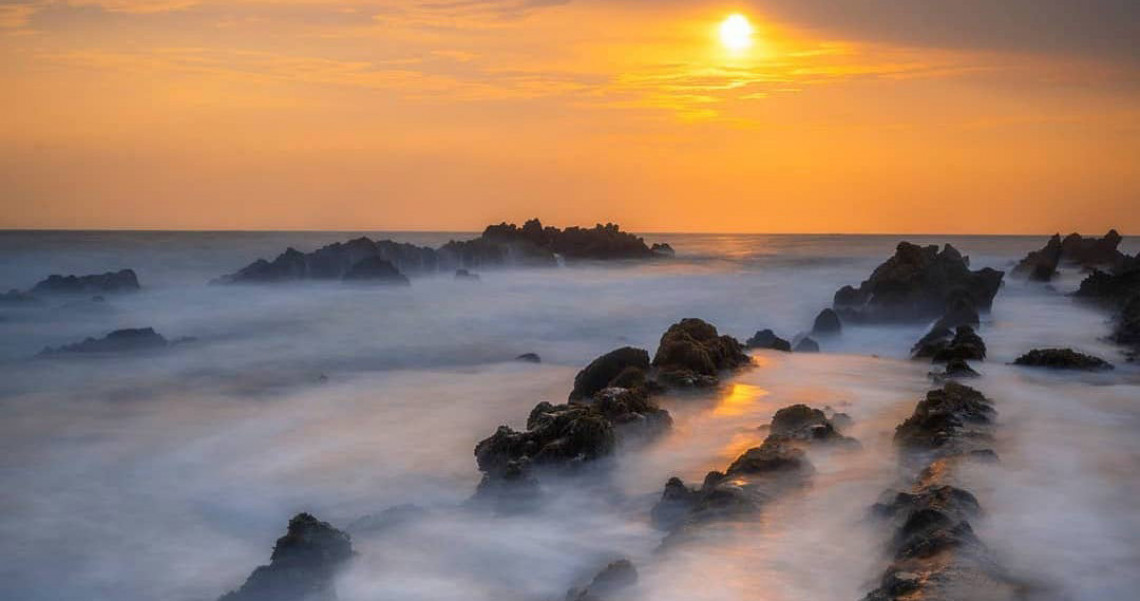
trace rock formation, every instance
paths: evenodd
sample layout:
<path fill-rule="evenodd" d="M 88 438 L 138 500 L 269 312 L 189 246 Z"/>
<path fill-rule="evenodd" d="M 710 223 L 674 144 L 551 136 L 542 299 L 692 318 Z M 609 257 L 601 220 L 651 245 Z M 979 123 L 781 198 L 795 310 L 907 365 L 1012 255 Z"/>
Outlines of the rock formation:
<path fill-rule="evenodd" d="M 354 556 L 350 537 L 327 523 L 318 520 L 308 513 L 301 513 L 291 518 L 286 534 L 277 540 L 269 564 L 256 568 L 240 588 L 221 597 L 218 601 L 336 601 L 337 597 L 334 585 L 335 576 Z"/>

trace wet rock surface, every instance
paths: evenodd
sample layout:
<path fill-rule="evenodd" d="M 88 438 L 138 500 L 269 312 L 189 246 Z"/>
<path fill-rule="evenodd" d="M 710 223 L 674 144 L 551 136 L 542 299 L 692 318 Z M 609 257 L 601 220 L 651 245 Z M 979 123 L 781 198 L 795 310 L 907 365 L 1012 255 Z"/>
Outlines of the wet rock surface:
<path fill-rule="evenodd" d="M 734 369 L 750 364 L 751 360 L 744 352 L 743 347 L 736 339 L 726 335 L 720 335 L 715 326 L 697 318 L 686 318 L 670 327 L 662 337 L 652 363 L 657 372 L 657 378 L 663 384 L 682 387 L 694 387 L 715 386 L 719 381 L 718 374 L 722 371 Z"/>
<path fill-rule="evenodd" d="M 109 294 L 138 291 L 140 287 L 136 273 L 130 269 L 123 269 L 118 271 L 99 274 L 78 276 L 74 275 L 52 275 L 36 284 L 28 293 L 34 296 L 39 295 L 52 295 Z"/>
<path fill-rule="evenodd" d="M 644 381 L 650 368 L 650 358 L 647 350 L 631 347 L 623 347 L 602 355 L 593 361 L 575 376 L 573 389 L 568 397 L 571 401 L 588 398 L 599 391 L 612 386 L 633 387 L 638 379 Z"/>
<path fill-rule="evenodd" d="M 286 534 L 277 540 L 269 564 L 256 568 L 240 588 L 221 597 L 218 601 L 337 601 L 334 579 L 339 570 L 346 566 L 354 556 L 350 536 L 304 512 L 291 518 Z"/>
<path fill-rule="evenodd" d="M 788 352 L 792 352 L 792 347 L 789 341 L 778 336 L 771 329 L 765 329 L 757 332 L 750 338 L 746 341 L 746 347 L 750 349 L 767 349 Z"/>
<path fill-rule="evenodd" d="M 988 439 L 996 413 L 990 401 L 977 390 L 956 382 L 948 382 L 940 389 L 929 391 L 923 401 L 919 402 L 913 414 L 895 429 L 894 440 L 896 445 L 908 452 L 924 452 L 942 455 L 961 453 L 960 445 L 965 441 L 971 444 Z"/>
<path fill-rule="evenodd" d="M 143 328 L 123 329 L 114 331 L 101 338 L 90 337 L 80 342 L 53 348 L 45 348 L 39 355 L 44 356 L 140 352 L 168 348 L 172 343 L 152 328 Z"/>
<path fill-rule="evenodd" d="M 989 268 L 975 271 L 970 271 L 968 258 L 964 257 L 951 245 L 945 245 L 941 250 L 936 246 L 921 246 L 901 241 L 893 256 L 874 270 L 870 277 L 857 288 L 846 286 L 835 294 L 833 308 L 844 320 L 868 322 L 910 321 L 937 318 L 947 313 L 956 303 L 967 302 L 978 310 L 988 310 L 1003 280 L 1003 273 Z"/>
<path fill-rule="evenodd" d="M 1050 348 L 1046 349 L 1034 349 L 1016 359 L 1013 364 L 1021 366 L 1040 367 L 1061 370 L 1075 370 L 1096 371 L 1113 369 L 1112 365 L 1101 358 L 1077 352 L 1068 348 Z"/>
<path fill-rule="evenodd" d="M 955 360 L 971 360 L 980 361 L 986 358 L 986 346 L 983 340 L 970 325 L 963 325 L 956 328 L 952 335 L 948 329 L 937 326 L 921 339 L 912 349 L 912 358 L 930 358 L 933 363 L 945 363 Z"/>

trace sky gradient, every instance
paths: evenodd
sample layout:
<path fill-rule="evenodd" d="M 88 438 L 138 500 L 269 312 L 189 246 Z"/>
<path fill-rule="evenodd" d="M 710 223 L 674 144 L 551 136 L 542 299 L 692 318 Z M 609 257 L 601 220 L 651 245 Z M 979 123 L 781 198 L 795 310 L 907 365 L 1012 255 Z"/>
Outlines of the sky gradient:
<path fill-rule="evenodd" d="M 0 0 L 0 228 L 331 229 L 477 230 L 487 223 L 537 217 L 561 225 L 614 221 L 635 231 L 1022 233 L 1140 231 L 1140 4 L 1131 0 L 771 0 L 735 3 L 658 0 L 235 0 Z M 717 25 L 733 12 L 747 15 L 756 29 L 756 45 L 733 53 L 717 41 Z"/>

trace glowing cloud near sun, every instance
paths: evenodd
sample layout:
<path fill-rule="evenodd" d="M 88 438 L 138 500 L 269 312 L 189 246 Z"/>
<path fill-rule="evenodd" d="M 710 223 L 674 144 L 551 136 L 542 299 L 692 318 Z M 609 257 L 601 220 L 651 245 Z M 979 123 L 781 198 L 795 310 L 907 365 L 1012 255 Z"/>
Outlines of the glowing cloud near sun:
<path fill-rule="evenodd" d="M 719 37 L 722 44 L 731 51 L 742 51 L 749 48 L 754 44 L 753 35 L 755 30 L 748 18 L 741 14 L 733 14 L 724 20 L 719 27 Z"/>

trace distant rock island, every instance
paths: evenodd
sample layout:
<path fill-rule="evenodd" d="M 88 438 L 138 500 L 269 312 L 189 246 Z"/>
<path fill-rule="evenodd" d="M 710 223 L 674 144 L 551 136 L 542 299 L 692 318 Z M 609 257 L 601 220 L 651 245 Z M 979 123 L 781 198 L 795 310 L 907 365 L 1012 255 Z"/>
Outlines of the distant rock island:
<path fill-rule="evenodd" d="M 404 284 L 408 275 L 473 269 L 501 266 L 556 266 L 560 261 L 644 260 L 673 256 L 673 249 L 666 244 L 647 245 L 641 237 L 623 231 L 615 224 L 597 225 L 591 229 L 572 227 L 561 229 L 544 225 L 537 219 L 531 219 L 520 226 L 504 223 L 488 226 L 479 238 L 462 241 L 451 241 L 437 249 L 386 240 L 374 240 L 364 237 L 329 245 L 307 254 L 290 248 L 273 260 L 260 259 L 235 272 L 217 279 L 214 283 L 266 283 L 302 280 L 351 280 L 370 279 L 382 283 Z"/>

